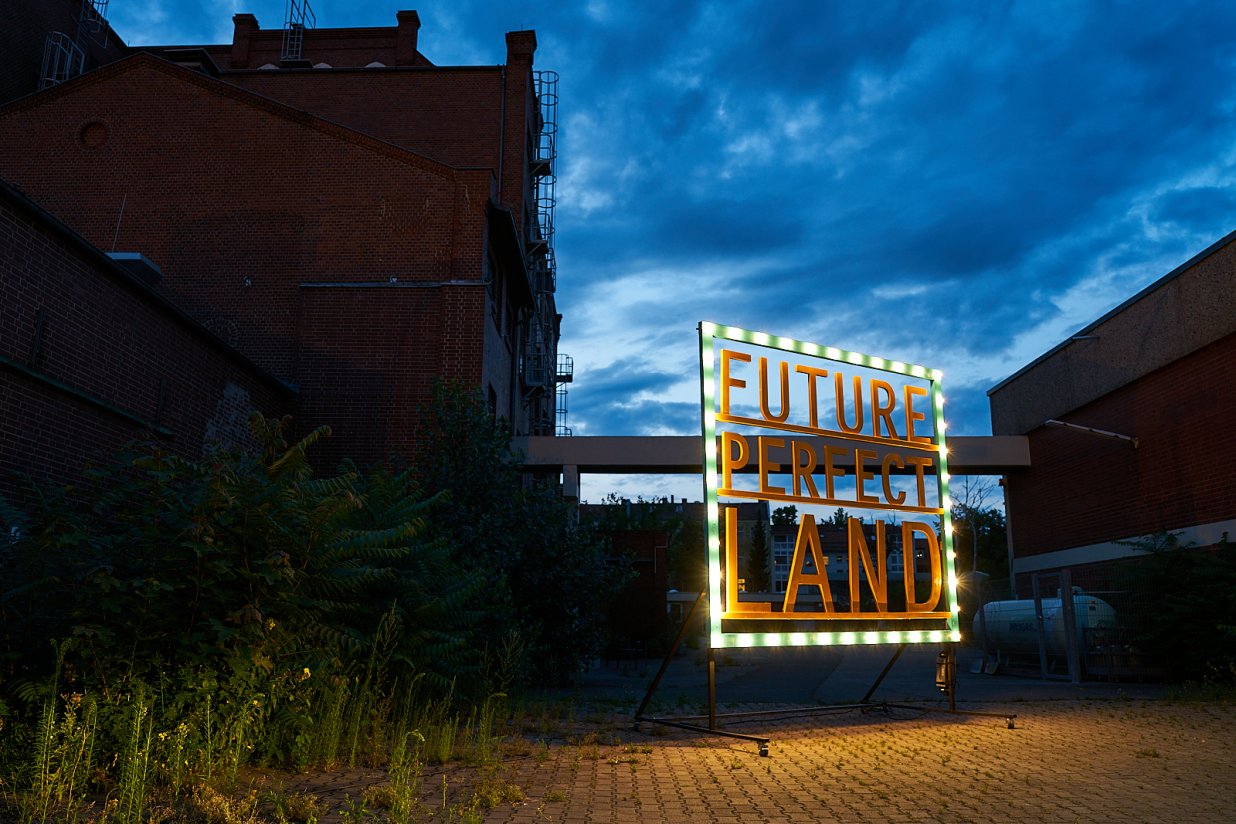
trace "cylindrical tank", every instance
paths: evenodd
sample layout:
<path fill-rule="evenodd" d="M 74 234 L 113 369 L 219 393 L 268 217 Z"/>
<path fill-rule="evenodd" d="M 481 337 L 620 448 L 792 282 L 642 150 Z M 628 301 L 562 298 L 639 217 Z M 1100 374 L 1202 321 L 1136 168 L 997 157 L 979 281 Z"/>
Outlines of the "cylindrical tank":
<path fill-rule="evenodd" d="M 986 629 L 986 647 L 990 650 L 1011 653 L 1038 654 L 1038 630 L 1034 600 L 1007 600 L 987 603 L 973 619 L 973 637 L 978 645 L 983 643 L 984 622 Z M 1095 628 L 1114 628 L 1116 624 L 1116 612 L 1110 605 L 1095 596 L 1075 593 L 1073 597 L 1078 650 L 1085 651 L 1085 630 Z M 1042 598 L 1043 630 L 1048 655 L 1062 655 L 1066 653 L 1066 633 L 1061 598 Z"/>

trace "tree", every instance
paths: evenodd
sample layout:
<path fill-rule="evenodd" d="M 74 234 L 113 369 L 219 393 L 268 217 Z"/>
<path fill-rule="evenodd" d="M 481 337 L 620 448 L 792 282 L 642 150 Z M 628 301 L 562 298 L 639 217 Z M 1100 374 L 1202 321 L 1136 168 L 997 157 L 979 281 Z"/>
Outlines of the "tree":
<path fill-rule="evenodd" d="M 703 524 L 696 519 L 680 520 L 670 534 L 667 550 L 668 584 L 670 588 L 686 592 L 700 592 L 707 589 L 708 578 L 705 545 L 705 534 Z"/>
<path fill-rule="evenodd" d="M 797 524 L 797 510 L 795 506 L 791 505 L 776 508 L 772 513 L 771 519 L 773 526 L 793 526 Z"/>
<path fill-rule="evenodd" d="M 1230 542 L 1226 531 L 1215 546 L 1200 548 L 1180 541 L 1178 534 L 1164 532 L 1139 541 L 1121 542 L 1144 552 L 1145 556 L 1123 566 L 1120 586 L 1127 594 L 1114 604 L 1123 622 L 1135 631 L 1132 641 L 1150 666 L 1159 667 L 1171 680 L 1192 681 L 1218 686 L 1236 684 L 1236 543 Z"/>
<path fill-rule="evenodd" d="M 988 502 L 994 495 L 997 486 L 991 478 L 983 476 L 963 476 L 950 487 L 955 501 L 951 511 L 954 527 L 954 548 L 957 554 L 957 572 L 962 573 L 980 571 L 994 574 L 996 570 L 981 568 L 979 561 L 985 544 L 990 554 L 992 548 L 992 540 L 997 540 L 1002 545 L 1006 544 L 1003 529 L 1003 513 L 988 506 Z M 999 518 L 1000 530 L 998 538 L 990 533 L 995 517 Z M 1007 568 L 999 573 L 1001 577 L 1007 577 Z M 1003 566 L 1008 567 L 1006 558 Z"/>
<path fill-rule="evenodd" d="M 441 545 L 423 540 L 424 520 L 434 503 L 411 492 L 407 473 L 363 473 L 346 464 L 336 476 L 314 477 L 307 452 L 330 431 L 322 426 L 295 444 L 287 441 L 288 420 L 273 420 L 252 416 L 253 448 L 218 450 L 199 460 L 183 459 L 154 442 L 134 444 L 114 462 L 91 471 L 97 493 L 90 499 L 51 494 L 48 505 L 31 516 L 0 577 L 0 625 L 11 668 L 46 664 L 47 639 L 74 638 L 74 651 L 68 661 L 87 687 L 109 696 L 163 678 L 166 662 L 215 674 L 255 667 L 272 673 L 276 659 L 292 670 L 344 669 L 368 653 L 383 621 L 394 642 L 383 650 L 383 663 L 401 678 L 422 672 L 445 688 L 453 679 L 476 672 L 480 658 L 472 652 L 480 615 L 472 607 L 487 581 L 448 564 Z"/>
<path fill-rule="evenodd" d="M 849 513 L 839 506 L 834 512 L 824 523 L 834 526 L 844 528 L 848 527 Z"/>
<path fill-rule="evenodd" d="M 573 508 L 562 499 L 557 486 L 524 481 L 521 459 L 510 451 L 509 427 L 491 416 L 479 393 L 465 386 L 438 385 L 420 450 L 414 458 L 415 475 L 424 494 L 442 494 L 428 522 L 427 535 L 450 547 L 454 564 L 484 576 L 488 582 L 485 597 L 486 627 L 485 647 L 493 657 L 500 648 L 511 648 L 512 631 L 525 653 L 521 662 L 508 661 L 508 667 L 520 666 L 520 676 L 541 683 L 561 682 L 602 650 L 608 603 L 629 578 L 629 567 L 611 556 L 608 542 L 594 524 L 578 523 Z"/>
<path fill-rule="evenodd" d="M 768 531 L 766 525 L 761 522 L 757 522 L 754 528 L 748 553 L 743 566 L 743 577 L 745 578 L 747 591 L 760 592 L 766 592 L 770 590 Z"/>

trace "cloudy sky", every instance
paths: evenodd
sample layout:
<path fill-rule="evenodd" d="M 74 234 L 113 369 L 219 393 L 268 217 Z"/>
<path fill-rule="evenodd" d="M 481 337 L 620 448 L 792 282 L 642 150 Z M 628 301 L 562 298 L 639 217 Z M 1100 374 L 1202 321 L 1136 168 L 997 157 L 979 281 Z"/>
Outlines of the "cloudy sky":
<path fill-rule="evenodd" d="M 420 50 L 438 65 L 503 63 L 505 31 L 532 27 L 538 34 L 537 67 L 561 72 L 557 242 L 563 351 L 576 359 L 567 420 L 576 435 L 699 433 L 697 321 L 705 319 L 943 369 L 951 434 L 990 434 L 986 392 L 991 386 L 1236 227 L 1236 4 L 1217 2 L 741 2 L 537 2 L 433 0 L 424 4 L 311 0 L 319 26 L 394 25 L 397 7 L 416 7 L 422 19 Z M 265 29 L 282 25 L 284 1 L 113 0 L 108 18 L 128 43 L 231 42 L 233 12 L 253 12 Z M 623 490 L 698 496 L 698 480 L 676 479 Z M 607 491 L 608 478 L 584 486 L 594 501 Z"/>

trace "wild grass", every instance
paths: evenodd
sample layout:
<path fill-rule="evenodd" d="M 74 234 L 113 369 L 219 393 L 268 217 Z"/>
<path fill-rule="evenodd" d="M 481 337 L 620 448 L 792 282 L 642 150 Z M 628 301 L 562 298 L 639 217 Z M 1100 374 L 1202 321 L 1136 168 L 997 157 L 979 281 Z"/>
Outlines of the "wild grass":
<path fill-rule="evenodd" d="M 522 795 L 521 789 L 492 777 L 502 758 L 506 695 L 497 693 L 470 707 L 449 695 L 433 697 L 423 691 L 419 679 L 398 690 L 379 691 L 374 678 L 323 678 L 316 688 L 303 690 L 301 706 L 309 714 L 308 720 L 278 713 L 262 715 L 262 699 L 208 693 L 199 707 L 175 714 L 141 688 L 107 702 L 83 695 L 57 695 L 57 681 L 45 685 L 43 707 L 28 729 L 11 722 L 0 728 L 0 750 L 18 746 L 24 753 L 11 770 L 0 765 L 0 820 L 5 809 L 20 823 L 124 824 L 188 820 L 234 824 L 249 822 L 315 822 L 326 812 L 319 800 L 305 794 L 247 790 L 244 785 L 265 746 L 262 736 L 299 736 L 284 761 L 272 765 L 294 770 L 339 770 L 361 765 L 385 769 L 388 780 L 365 794 L 355 794 L 334 812 L 346 821 L 380 820 L 401 824 L 424 820 L 475 821 L 478 812 Z M 453 762 L 486 769 L 475 792 L 466 801 L 438 806 L 423 800 L 423 769 L 426 764 Z"/>

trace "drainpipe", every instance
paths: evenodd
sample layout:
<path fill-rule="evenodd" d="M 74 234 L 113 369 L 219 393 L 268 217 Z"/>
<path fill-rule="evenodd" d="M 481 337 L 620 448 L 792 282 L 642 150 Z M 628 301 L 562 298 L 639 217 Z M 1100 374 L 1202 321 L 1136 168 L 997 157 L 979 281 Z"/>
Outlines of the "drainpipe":
<path fill-rule="evenodd" d="M 1008 570 L 1010 586 L 1010 597 L 1017 598 L 1017 589 L 1014 568 L 1014 552 L 1013 533 L 1011 521 L 1011 514 L 1008 499 L 1008 476 L 1004 475 L 1000 478 L 999 482 L 1003 495 L 1005 515 L 1006 545 L 1008 564 Z"/>
<path fill-rule="evenodd" d="M 500 121 L 499 128 L 499 153 L 497 170 L 498 186 L 498 201 L 505 204 L 503 196 L 504 192 L 503 186 L 504 182 L 503 176 L 505 145 L 505 113 L 507 93 L 507 71 L 505 65 L 501 69 Z"/>

